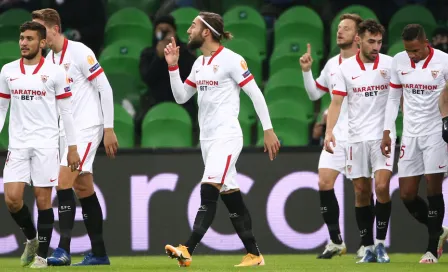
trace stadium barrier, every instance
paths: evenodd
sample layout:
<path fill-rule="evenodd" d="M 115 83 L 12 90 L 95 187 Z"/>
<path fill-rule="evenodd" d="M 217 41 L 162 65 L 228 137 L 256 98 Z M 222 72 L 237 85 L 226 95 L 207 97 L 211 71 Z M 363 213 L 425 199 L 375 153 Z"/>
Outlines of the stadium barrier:
<path fill-rule="evenodd" d="M 115 160 L 110 160 L 104 155 L 104 151 L 99 151 L 94 166 L 94 170 L 97 193 L 103 208 L 105 240 L 109 255 L 155 255 L 164 254 L 164 244 L 169 243 L 176 245 L 185 242 L 191 230 L 200 199 L 198 182 L 202 176 L 203 164 L 200 150 L 143 150 L 120 150 Z M 253 229 L 262 253 L 276 254 L 313 253 L 323 250 L 328 238 L 327 230 L 320 215 L 317 168 L 321 148 L 283 148 L 277 159 L 271 162 L 266 154 L 259 148 L 249 148 L 243 150 L 237 165 L 238 174 L 237 178 L 253 220 Z M 390 187 L 393 198 L 391 222 L 386 242 L 390 252 L 422 252 L 426 249 L 427 233 L 426 228 L 418 223 L 410 216 L 399 198 L 396 165 Z M 244 249 L 242 244 L 234 232 L 225 207 L 220 200 L 214 223 L 196 250 L 197 254 L 205 253 L 210 254 L 242 253 Z M 340 222 L 342 233 L 350 252 L 356 252 L 360 240 L 354 213 L 354 195 L 351 182 L 339 175 L 335 189 L 340 207 Z M 2 219 L 0 230 L 0 255 L 18 256 L 22 253 L 24 238 L 20 230 L 12 220 L 2 199 L 0 206 L 0 215 Z M 80 254 L 91 249 L 82 219 L 81 209 L 78 205 L 72 244 L 72 254 Z M 37 222 L 37 213 L 31 189 L 27 187 L 25 200 L 29 207 L 33 207 L 34 218 Z M 57 223 L 51 243 L 52 248 L 56 248 L 59 238 Z M 55 221 L 58 220 L 56 195 L 53 191 Z M 4 165 L 6 157 L 4 152 L 0 157 L 0 164 Z M 425 197 L 425 185 L 423 181 L 420 191 Z M 3 198 L 3 186 L 0 186 L 0 193 Z M 448 225 L 447 214 L 444 223 Z M 444 193 L 448 190 L 445 182 Z"/>

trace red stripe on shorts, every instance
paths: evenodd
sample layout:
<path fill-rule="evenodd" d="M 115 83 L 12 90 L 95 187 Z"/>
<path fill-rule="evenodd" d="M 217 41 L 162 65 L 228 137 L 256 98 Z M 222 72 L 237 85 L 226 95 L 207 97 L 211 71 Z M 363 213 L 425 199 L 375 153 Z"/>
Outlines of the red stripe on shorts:
<path fill-rule="evenodd" d="M 352 160 L 352 147 L 350 145 L 350 160 Z"/>
<path fill-rule="evenodd" d="M 221 184 L 224 184 L 225 178 L 228 171 L 228 169 L 230 165 L 232 155 L 228 155 L 225 168 L 224 172 L 222 177 Z"/>
<path fill-rule="evenodd" d="M 92 142 L 89 142 L 88 144 L 85 152 L 81 162 L 79 166 L 79 171 L 82 171 L 82 167 L 90 150 Z"/>

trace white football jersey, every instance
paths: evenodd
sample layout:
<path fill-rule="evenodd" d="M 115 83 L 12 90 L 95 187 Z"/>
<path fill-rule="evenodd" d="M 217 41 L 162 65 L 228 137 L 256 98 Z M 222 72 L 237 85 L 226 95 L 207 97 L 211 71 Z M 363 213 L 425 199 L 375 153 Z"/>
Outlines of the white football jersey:
<path fill-rule="evenodd" d="M 349 129 L 348 142 L 352 143 L 365 141 L 382 139 L 385 116 L 385 110 L 388 98 L 390 75 L 390 70 L 392 58 L 386 55 L 379 54 L 374 63 L 362 63 L 359 53 L 348 59 L 342 63 L 334 76 L 334 81 L 333 94 L 347 96 L 348 104 L 348 127 Z M 391 133 L 391 137 L 395 138 L 395 128 Z"/>
<path fill-rule="evenodd" d="M 11 99 L 9 123 L 9 148 L 58 148 L 59 142 L 58 109 L 56 103 L 56 99 L 63 99 L 71 96 L 70 86 L 66 81 L 66 75 L 62 68 L 49 62 L 42 57 L 38 65 L 23 65 L 23 59 L 14 61 L 3 66 L 0 75 L 0 98 Z"/>
<path fill-rule="evenodd" d="M 430 48 L 430 53 L 426 59 L 415 63 L 410 59 L 405 51 L 398 53 L 393 59 L 390 85 L 392 90 L 399 89 L 403 89 L 403 136 L 412 137 L 423 136 L 441 132 L 442 128 L 442 117 L 440 113 L 438 105 L 439 97 L 448 79 L 448 55 L 440 50 Z"/>
<path fill-rule="evenodd" d="M 95 126 L 104 124 L 103 116 L 100 99 L 99 92 L 90 81 L 103 72 L 103 70 L 96 58 L 92 50 L 80 42 L 70 41 L 65 39 L 62 51 L 56 54 L 51 50 L 46 57 L 46 60 L 53 63 L 61 66 L 66 72 L 68 81 L 73 94 L 72 103 L 72 109 L 75 128 L 77 131 Z M 62 127 L 62 121 L 61 124 L 61 131 L 63 134 Z"/>
<path fill-rule="evenodd" d="M 242 131 L 238 119 L 240 104 L 240 88 L 252 80 L 253 76 L 250 72 L 244 59 L 238 54 L 228 49 L 221 46 L 212 57 L 208 57 L 201 56 L 195 61 L 191 72 L 185 83 L 197 89 L 198 95 L 198 104 L 199 112 L 198 116 L 200 129 L 200 140 L 209 140 L 221 138 L 237 137 L 242 136 Z"/>
<path fill-rule="evenodd" d="M 329 93 L 332 99 L 333 95 L 332 91 L 334 86 L 334 76 L 336 72 L 343 60 L 340 54 L 335 56 L 328 60 L 326 64 L 321 72 L 320 76 L 316 80 L 316 87 L 321 90 Z M 341 109 L 339 118 L 333 130 L 333 132 L 337 140 L 342 141 L 346 141 L 348 134 L 348 123 L 347 102 L 345 98 L 344 100 Z"/>

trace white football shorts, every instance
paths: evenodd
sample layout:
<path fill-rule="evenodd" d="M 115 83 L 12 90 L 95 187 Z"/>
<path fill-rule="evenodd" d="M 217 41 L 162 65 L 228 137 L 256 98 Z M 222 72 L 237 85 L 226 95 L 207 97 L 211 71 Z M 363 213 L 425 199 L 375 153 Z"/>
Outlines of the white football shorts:
<path fill-rule="evenodd" d="M 80 174 L 85 173 L 93 173 L 93 164 L 97 150 L 102 140 L 103 136 L 104 130 L 102 125 L 84 129 L 77 132 L 77 149 L 81 160 L 79 168 Z M 64 166 L 68 166 L 67 158 L 68 152 L 68 148 L 66 144 L 65 136 L 61 136 L 62 140 L 61 148 L 63 148 L 64 152 L 62 157 L 60 165 Z"/>
<path fill-rule="evenodd" d="M 4 183 L 15 182 L 23 182 L 31 184 L 35 187 L 54 187 L 58 185 L 59 168 L 59 150 L 56 148 L 41 148 L 37 149 L 33 148 L 21 148 L 17 149 L 13 148 L 9 148 L 3 174 L 3 179 Z"/>
<path fill-rule="evenodd" d="M 333 148 L 333 154 L 332 154 L 328 152 L 324 149 L 321 153 L 319 160 L 318 169 L 326 168 L 335 170 L 343 174 L 345 174 L 346 157 L 346 148 L 347 142 L 345 141 L 339 141 L 337 142 L 336 143 L 336 147 Z"/>
<path fill-rule="evenodd" d="M 398 171 L 399 177 L 404 177 L 419 176 L 424 174 L 447 173 L 448 155 L 447 143 L 443 140 L 441 132 L 436 134 L 416 137 L 409 137 L 403 136 L 402 139 L 400 149 L 400 155 L 398 163 Z"/>
<path fill-rule="evenodd" d="M 348 143 L 346 151 L 347 153 L 346 169 L 347 177 L 351 179 L 359 178 L 363 177 L 368 178 L 372 177 L 374 173 L 378 170 L 388 170 L 392 172 L 393 168 L 394 157 L 395 151 L 395 143 L 396 139 L 392 139 L 392 143 L 390 157 L 388 158 L 383 155 L 381 151 L 381 144 L 382 140 L 373 140 L 361 142 L 353 143 Z"/>
<path fill-rule="evenodd" d="M 201 182 L 217 183 L 222 184 L 221 192 L 239 188 L 239 186 L 236 181 L 237 170 L 235 166 L 243 146 L 243 137 L 237 137 L 235 138 L 227 138 L 211 140 L 204 140 L 200 141 L 203 160 L 205 165 L 204 173 Z"/>

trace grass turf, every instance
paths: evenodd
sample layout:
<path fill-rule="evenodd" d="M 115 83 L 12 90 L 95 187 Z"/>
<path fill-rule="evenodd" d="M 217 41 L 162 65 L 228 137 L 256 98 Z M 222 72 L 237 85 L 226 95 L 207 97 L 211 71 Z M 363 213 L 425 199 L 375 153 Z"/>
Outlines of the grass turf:
<path fill-rule="evenodd" d="M 266 266 L 253 268 L 234 268 L 233 265 L 238 264 L 242 257 L 239 255 L 216 255 L 210 256 L 198 255 L 193 258 L 192 266 L 188 268 L 179 268 L 176 261 L 164 256 L 136 257 L 111 257 L 111 266 L 83 267 L 51 267 L 46 270 L 53 271 L 135 271 L 180 271 L 184 270 L 191 271 L 329 271 L 333 272 L 366 271 L 385 271 L 389 272 L 400 271 L 448 271 L 448 259 L 441 258 L 439 264 L 419 264 L 418 262 L 422 254 L 390 254 L 391 263 L 387 264 L 357 264 L 354 255 L 347 255 L 340 257 L 335 257 L 330 260 L 317 260 L 315 255 L 307 255 L 299 254 L 297 255 L 265 255 Z M 7 272 L 30 270 L 30 268 L 20 268 L 20 258 L 0 258 L 0 271 L 9 271 Z M 76 262 L 81 261 L 81 257 L 74 257 L 71 261 Z"/>

